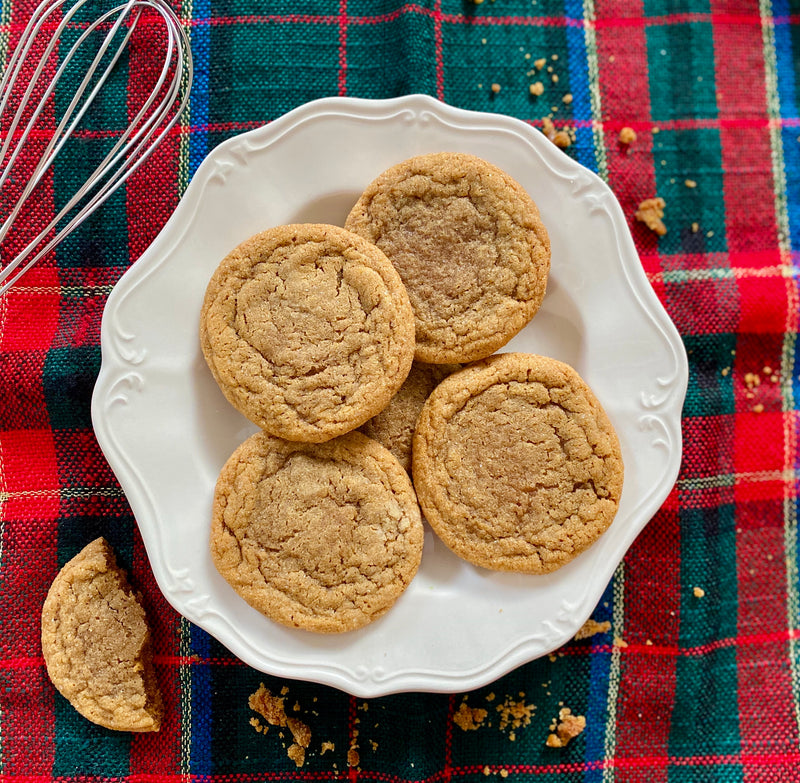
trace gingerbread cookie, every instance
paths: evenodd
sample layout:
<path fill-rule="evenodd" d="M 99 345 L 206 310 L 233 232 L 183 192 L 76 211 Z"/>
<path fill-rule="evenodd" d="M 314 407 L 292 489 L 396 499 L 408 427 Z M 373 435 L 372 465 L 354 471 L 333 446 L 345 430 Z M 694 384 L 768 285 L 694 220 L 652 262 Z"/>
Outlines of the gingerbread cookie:
<path fill-rule="evenodd" d="M 258 426 L 274 435 L 296 441 L 321 442 L 355 429 L 382 409 L 401 386 L 410 368 L 414 350 L 414 315 L 400 277 L 382 252 L 362 238 L 339 227 L 317 224 L 280 226 L 256 235 L 235 248 L 220 264 L 208 285 L 201 313 L 200 340 L 205 359 L 227 399 Z"/>
<path fill-rule="evenodd" d="M 618 439 L 609 419 L 593 393 L 572 367 L 551 358 L 511 352 L 494 356 L 449 376 L 435 389 L 422 409 L 413 441 L 413 478 L 421 508 L 435 532 L 460 557 L 487 569 L 543 574 L 559 568 L 592 544 L 609 527 L 618 509 L 623 483 L 623 464 Z"/>
<path fill-rule="evenodd" d="M 79 713 L 91 721 L 110 729 L 137 732 L 158 731 L 162 722 L 163 707 L 153 665 L 149 630 L 143 606 L 116 562 L 113 551 L 102 537 L 89 544 L 63 567 L 51 585 L 42 609 L 42 649 L 48 674 L 54 685 Z"/>
<path fill-rule="evenodd" d="M 219 476 L 214 497 L 210 543 L 213 561 L 221 574 L 243 599 L 268 617 L 287 626 L 325 633 L 349 631 L 366 625 L 388 610 L 410 583 L 420 564 L 423 542 L 423 528 L 411 481 L 394 457 L 380 444 L 356 431 L 319 445 L 285 441 L 262 432 L 250 437 L 230 457 Z"/>
<path fill-rule="evenodd" d="M 460 368 L 460 365 L 438 365 L 415 362 L 406 380 L 386 408 L 363 425 L 359 431 L 383 444 L 398 460 L 405 470 L 411 474 L 412 439 L 417 420 L 425 401 L 439 382 Z"/>
<path fill-rule="evenodd" d="M 545 293 L 550 263 L 550 241 L 536 206 L 526 191 L 504 171 L 473 155 L 444 152 L 413 157 L 385 171 L 367 187 L 347 217 L 345 226 L 379 246 L 395 266 L 407 289 L 415 315 L 416 333 L 415 360 L 430 363 L 465 363 L 488 356 L 507 343 L 537 312 Z"/>

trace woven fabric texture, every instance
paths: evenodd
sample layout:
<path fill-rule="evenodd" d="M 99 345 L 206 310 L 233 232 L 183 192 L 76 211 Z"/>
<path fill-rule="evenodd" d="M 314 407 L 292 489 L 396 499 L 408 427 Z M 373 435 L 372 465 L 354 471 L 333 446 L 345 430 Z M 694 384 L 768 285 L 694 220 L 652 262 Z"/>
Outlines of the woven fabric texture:
<path fill-rule="evenodd" d="M 0 300 L 0 780 L 167 781 L 361 780 L 382 783 L 510 778 L 561 781 L 800 781 L 800 618 L 797 523 L 799 445 L 797 333 L 800 302 L 800 2 L 793 0 L 194 0 L 175 5 L 192 40 L 196 78 L 187 115 L 149 163 L 86 224 Z M 628 219 L 646 274 L 681 333 L 689 357 L 690 379 L 683 420 L 684 458 L 677 486 L 622 562 L 592 617 L 608 628 L 468 694 L 403 694 L 364 701 L 324 686 L 269 677 L 244 665 L 211 637 L 176 614 L 158 591 L 129 505 L 93 436 L 89 403 L 100 364 L 100 321 L 108 292 L 160 231 L 205 154 L 222 140 L 265 123 L 309 100 L 333 94 L 377 98 L 425 92 L 455 106 L 512 115 L 539 127 L 548 114 L 575 139 L 564 152 L 598 173 L 615 192 Z M 106 731 L 82 719 L 53 688 L 43 666 L 38 624 L 44 596 L 59 567 L 98 534 L 108 538 L 144 600 L 153 624 L 157 670 L 168 708 L 159 734 L 137 736 Z M 54 213 L 121 125 L 142 85 L 138 71 L 123 68 L 116 90 L 92 111 L 91 128 L 64 155 L 8 245 Z M 261 685 L 286 696 L 286 708 L 309 726 L 312 736 L 303 767 L 288 758 L 289 732 L 256 730 L 247 698 Z M 1 0 L 0 57 L 5 57 L 35 5 L 31 0 Z M 546 747 L 549 727 L 563 705 L 587 719 L 585 731 L 563 748 Z M 660 238 L 632 217 L 640 201 L 657 194 L 665 199 L 667 234 Z M 453 720 L 463 702 L 488 714 L 477 730 L 465 730 Z M 638 135 L 628 148 L 617 140 L 625 125 Z M 54 100 L 68 100 L 68 82 Z M 529 90 L 541 80 L 542 96 Z"/>

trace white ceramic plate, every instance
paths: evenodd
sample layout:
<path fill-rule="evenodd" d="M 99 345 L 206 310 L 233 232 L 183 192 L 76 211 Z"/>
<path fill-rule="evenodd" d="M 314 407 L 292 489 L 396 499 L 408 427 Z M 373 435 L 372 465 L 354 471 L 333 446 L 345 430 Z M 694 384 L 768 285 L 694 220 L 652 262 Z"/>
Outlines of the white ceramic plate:
<path fill-rule="evenodd" d="M 102 323 L 102 366 L 92 401 L 93 424 L 100 444 L 126 494 L 139 525 L 158 584 L 176 611 L 209 632 L 248 664 L 267 673 L 325 683 L 363 697 L 413 690 L 452 692 L 476 688 L 565 643 L 587 619 L 629 546 L 664 500 L 677 477 L 681 454 L 680 416 L 687 383 L 687 362 L 679 336 L 645 277 L 621 209 L 607 185 L 523 122 L 503 116 L 457 110 L 422 95 L 381 101 L 331 98 L 306 104 L 266 126 L 224 142 L 202 163 L 173 216 L 147 251 L 123 277 L 109 296 Z M 226 402 L 203 362 L 198 341 L 198 316 L 206 283 L 221 258 L 240 241 L 265 228 L 291 222 L 341 223 L 364 187 L 385 168 L 415 154 L 444 150 L 470 152 L 493 162 L 516 178 L 536 200 L 552 241 L 552 266 L 547 295 L 537 316 L 506 348 L 549 355 L 573 365 L 593 388 L 619 432 L 626 469 L 622 501 L 614 524 L 594 546 L 556 573 L 540 576 L 493 573 L 460 561 L 427 530 L 421 571 L 390 612 L 366 628 L 345 634 L 321 635 L 286 628 L 269 621 L 239 598 L 213 568 L 207 544 L 213 489 L 219 470 L 230 454 L 255 428 Z"/>

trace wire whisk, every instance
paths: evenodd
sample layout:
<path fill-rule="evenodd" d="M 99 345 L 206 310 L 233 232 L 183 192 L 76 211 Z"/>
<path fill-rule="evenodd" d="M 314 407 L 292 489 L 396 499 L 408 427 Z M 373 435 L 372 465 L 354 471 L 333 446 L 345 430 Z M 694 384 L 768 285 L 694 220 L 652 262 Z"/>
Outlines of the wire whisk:
<path fill-rule="evenodd" d="M 166 0 L 127 0 L 87 20 L 85 6 L 98 0 L 46 0 L 37 7 L 10 56 L 0 83 L 0 194 L 3 204 L 0 228 L 0 297 L 30 268 L 51 251 L 92 214 L 144 163 L 179 119 L 188 102 L 192 79 L 192 62 L 189 38 L 176 15 Z M 148 51 L 149 57 L 158 57 L 154 73 L 158 73 L 145 100 L 132 114 L 104 158 L 44 227 L 34 229 L 35 237 L 15 238 L 15 245 L 23 247 L 9 260 L 2 259 L 2 244 L 11 236 L 18 217 L 68 142 L 79 130 L 87 112 L 109 82 L 138 27 L 153 23 L 162 25 L 166 33 L 162 52 Z M 61 83 L 58 99 L 67 104 L 58 117 L 48 118 L 58 102 L 54 97 Z M 62 95 L 67 80 L 79 83 L 72 94 Z M 64 54 L 66 34 L 76 38 Z M 86 59 L 91 61 L 84 71 L 76 71 Z M 37 147 L 43 147 L 37 159 Z"/>

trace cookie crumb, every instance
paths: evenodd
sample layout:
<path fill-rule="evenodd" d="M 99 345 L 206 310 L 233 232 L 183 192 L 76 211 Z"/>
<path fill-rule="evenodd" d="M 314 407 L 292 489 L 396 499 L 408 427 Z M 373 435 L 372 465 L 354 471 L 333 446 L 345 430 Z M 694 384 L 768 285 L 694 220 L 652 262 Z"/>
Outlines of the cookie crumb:
<path fill-rule="evenodd" d="M 597 634 L 609 632 L 612 624 L 608 621 L 598 622 L 590 618 L 583 625 L 577 632 L 574 637 L 577 640 L 588 638 Z"/>
<path fill-rule="evenodd" d="M 546 64 L 546 59 L 544 58 L 540 58 L 534 61 L 534 67 L 538 70 L 542 70 Z"/>
<path fill-rule="evenodd" d="M 250 709 L 260 714 L 270 725 L 283 727 L 287 725 L 287 719 L 284 706 L 285 698 L 282 696 L 273 696 L 262 682 L 257 691 L 249 696 L 248 703 Z M 285 694 L 286 691 L 280 691 Z"/>
<path fill-rule="evenodd" d="M 697 233 L 699 230 L 699 224 L 696 222 L 692 222 L 691 227 L 692 233 Z"/>
<path fill-rule="evenodd" d="M 464 731 L 476 730 L 482 725 L 488 714 L 487 710 L 480 708 L 472 708 L 467 705 L 466 702 L 462 702 L 459 706 L 458 710 L 453 714 L 453 722 Z"/>
<path fill-rule="evenodd" d="M 335 744 L 330 741 L 323 741 L 321 745 L 320 755 L 324 755 L 325 753 L 329 751 L 333 752 L 335 749 Z"/>
<path fill-rule="evenodd" d="M 562 102 L 568 105 L 572 103 L 573 101 L 573 95 L 570 93 L 566 93 L 562 98 Z"/>
<path fill-rule="evenodd" d="M 701 598 L 705 596 L 705 590 L 699 586 L 695 586 L 693 589 L 693 595 L 697 598 Z"/>
<path fill-rule="evenodd" d="M 586 726 L 586 721 L 585 716 L 579 715 L 573 715 L 570 708 L 564 707 L 559 712 L 557 726 L 555 723 L 551 724 L 551 729 L 554 733 L 549 734 L 546 740 L 546 746 L 553 748 L 560 748 L 565 746 L 573 739 L 581 734 L 584 730 Z"/>
<path fill-rule="evenodd" d="M 298 744 L 295 743 L 290 745 L 287 751 L 288 756 L 296 765 L 299 769 L 304 766 L 305 758 L 305 749 Z"/>
<path fill-rule="evenodd" d="M 618 138 L 620 143 L 625 145 L 629 145 L 635 142 L 637 138 L 637 135 L 633 128 L 626 126 L 620 130 Z"/>
<path fill-rule="evenodd" d="M 306 749 L 310 745 L 311 735 L 310 728 L 303 722 L 295 718 L 287 718 L 287 723 L 295 743 Z"/>
<path fill-rule="evenodd" d="M 524 700 L 524 692 L 518 702 L 511 697 L 507 697 L 496 709 L 500 717 L 499 729 L 502 731 L 509 727 L 516 729 L 529 725 L 536 708 L 534 704 L 526 704 Z"/>
<path fill-rule="evenodd" d="M 758 403 L 753 407 L 753 411 L 756 413 L 760 413 L 764 411 L 764 405 L 760 403 Z"/>
<path fill-rule="evenodd" d="M 761 380 L 759 374 L 747 372 L 744 377 L 744 381 L 748 389 L 756 388 L 761 385 Z"/>
<path fill-rule="evenodd" d="M 349 767 L 357 767 L 360 763 L 360 756 L 357 749 L 355 745 L 349 749 L 347 755 L 347 762 Z"/>
<path fill-rule="evenodd" d="M 544 92 L 544 88 L 543 83 L 539 81 L 539 82 L 532 83 L 529 87 L 529 91 L 531 95 L 537 96 L 541 96 Z"/>
<path fill-rule="evenodd" d="M 684 185 L 688 188 L 692 189 L 697 187 L 697 182 L 691 179 L 687 179 L 684 181 Z"/>
<path fill-rule="evenodd" d="M 554 137 L 553 142 L 556 146 L 562 149 L 565 149 L 571 146 L 572 141 L 568 133 L 562 130 L 557 132 Z"/>
<path fill-rule="evenodd" d="M 613 645 L 616 647 L 622 648 L 626 648 L 628 647 L 628 643 L 624 641 L 621 637 L 615 637 L 613 641 Z"/>
<path fill-rule="evenodd" d="M 635 213 L 635 219 L 644 223 L 652 231 L 661 237 L 667 233 L 667 229 L 661 218 L 663 217 L 666 204 L 663 198 L 658 197 L 643 200 Z"/>
<path fill-rule="evenodd" d="M 288 757 L 293 760 L 297 767 L 302 767 L 305 760 L 305 749 L 309 747 L 311 738 L 310 728 L 303 721 L 293 717 L 287 717 L 285 709 L 285 699 L 288 692 L 288 687 L 283 688 L 280 696 L 274 696 L 262 682 L 256 692 L 250 695 L 248 702 L 250 709 L 258 713 L 271 725 L 281 727 L 288 727 L 292 735 L 293 743 L 287 750 Z M 259 727 L 256 723 L 261 724 L 256 717 L 249 721 L 259 733 L 266 733 L 268 727 L 264 726 Z"/>
<path fill-rule="evenodd" d="M 542 121 L 542 131 L 547 138 L 560 148 L 564 149 L 570 146 L 572 141 L 568 133 L 564 130 L 556 130 L 556 129 L 550 117 L 544 117 Z"/>
<path fill-rule="evenodd" d="M 482 771 L 484 775 L 488 777 L 491 773 L 491 768 L 487 765 L 485 766 L 484 766 Z"/>
<path fill-rule="evenodd" d="M 491 86 L 491 91 L 495 94 L 499 93 L 501 90 L 501 85 L 498 83 L 493 83 Z"/>
<path fill-rule="evenodd" d="M 509 774 L 508 770 L 504 768 L 499 771 L 500 776 L 503 778 L 507 778 Z"/>

